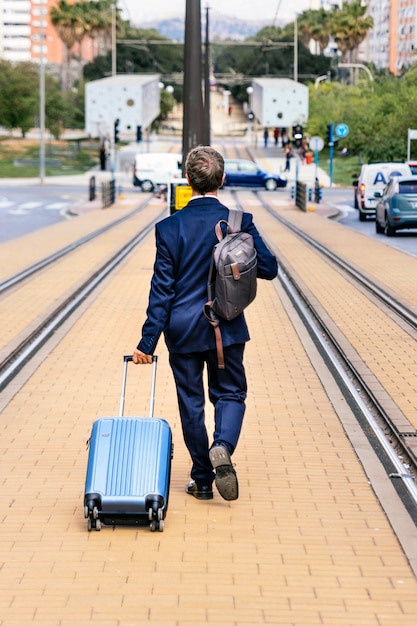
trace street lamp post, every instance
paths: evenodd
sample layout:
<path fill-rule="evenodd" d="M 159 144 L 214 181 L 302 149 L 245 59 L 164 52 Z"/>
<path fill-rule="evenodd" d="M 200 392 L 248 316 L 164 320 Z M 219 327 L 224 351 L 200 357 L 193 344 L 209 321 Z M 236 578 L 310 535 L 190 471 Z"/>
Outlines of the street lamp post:
<path fill-rule="evenodd" d="M 252 107 L 252 103 L 253 87 L 249 85 L 246 89 L 247 95 L 248 93 L 249 105 L 248 119 L 249 123 L 249 142 L 251 145 L 252 141 L 252 129 L 253 117 L 251 117 L 253 114 Z"/>
<path fill-rule="evenodd" d="M 48 10 L 44 7 L 41 7 L 40 16 L 40 56 L 39 87 L 39 112 L 40 134 L 39 159 L 39 174 L 40 184 L 43 185 L 45 176 L 45 80 L 44 47 L 45 34 L 44 23 L 44 13 Z"/>

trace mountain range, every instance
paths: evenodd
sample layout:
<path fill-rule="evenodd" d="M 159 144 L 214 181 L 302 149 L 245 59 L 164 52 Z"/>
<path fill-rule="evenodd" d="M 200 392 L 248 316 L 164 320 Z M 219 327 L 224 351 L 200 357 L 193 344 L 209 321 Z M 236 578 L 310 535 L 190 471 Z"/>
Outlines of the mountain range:
<path fill-rule="evenodd" d="M 221 40 L 230 40 L 241 41 L 254 35 L 265 26 L 270 25 L 269 21 L 249 21 L 225 16 L 217 17 L 211 15 L 209 25 L 209 33 L 210 41 Z M 165 19 L 148 21 L 134 26 L 143 29 L 155 29 L 163 36 L 175 41 L 184 41 L 185 22 L 183 17 Z M 202 33 L 205 37 L 205 16 L 202 14 Z"/>

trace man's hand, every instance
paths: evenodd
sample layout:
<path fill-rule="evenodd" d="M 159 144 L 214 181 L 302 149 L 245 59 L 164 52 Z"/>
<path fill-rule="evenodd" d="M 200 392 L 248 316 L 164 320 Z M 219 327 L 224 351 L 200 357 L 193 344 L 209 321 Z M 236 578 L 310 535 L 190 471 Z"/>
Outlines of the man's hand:
<path fill-rule="evenodd" d="M 132 356 L 132 360 L 134 364 L 152 364 L 152 355 L 146 354 L 138 350 L 139 349 L 134 349 Z"/>

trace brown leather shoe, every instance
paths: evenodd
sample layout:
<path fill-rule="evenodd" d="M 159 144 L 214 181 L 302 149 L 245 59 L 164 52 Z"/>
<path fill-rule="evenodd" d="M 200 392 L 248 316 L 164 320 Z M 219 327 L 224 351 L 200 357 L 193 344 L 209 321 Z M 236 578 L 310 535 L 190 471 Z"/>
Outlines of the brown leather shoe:
<path fill-rule="evenodd" d="M 187 484 L 186 489 L 186 493 L 193 496 L 197 499 L 202 500 L 208 500 L 213 499 L 213 492 L 210 486 L 203 485 L 199 485 L 193 480 Z"/>

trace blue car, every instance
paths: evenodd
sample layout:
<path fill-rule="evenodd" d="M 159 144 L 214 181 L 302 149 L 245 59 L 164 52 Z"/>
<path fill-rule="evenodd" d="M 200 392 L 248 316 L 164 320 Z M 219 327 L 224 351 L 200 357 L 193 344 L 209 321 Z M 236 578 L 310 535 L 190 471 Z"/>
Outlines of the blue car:
<path fill-rule="evenodd" d="M 393 177 L 385 187 L 382 193 L 377 191 L 374 196 L 377 198 L 376 215 L 376 233 L 380 234 L 384 233 L 388 236 L 394 236 L 397 230 L 417 228 L 417 176 L 408 177 L 402 176 L 400 177 Z"/>
<path fill-rule="evenodd" d="M 281 175 L 265 171 L 258 167 L 256 163 L 248 160 L 238 159 L 225 159 L 225 179 L 224 186 L 264 187 L 267 191 L 275 191 L 278 187 L 283 188 L 287 186 L 287 178 Z"/>

